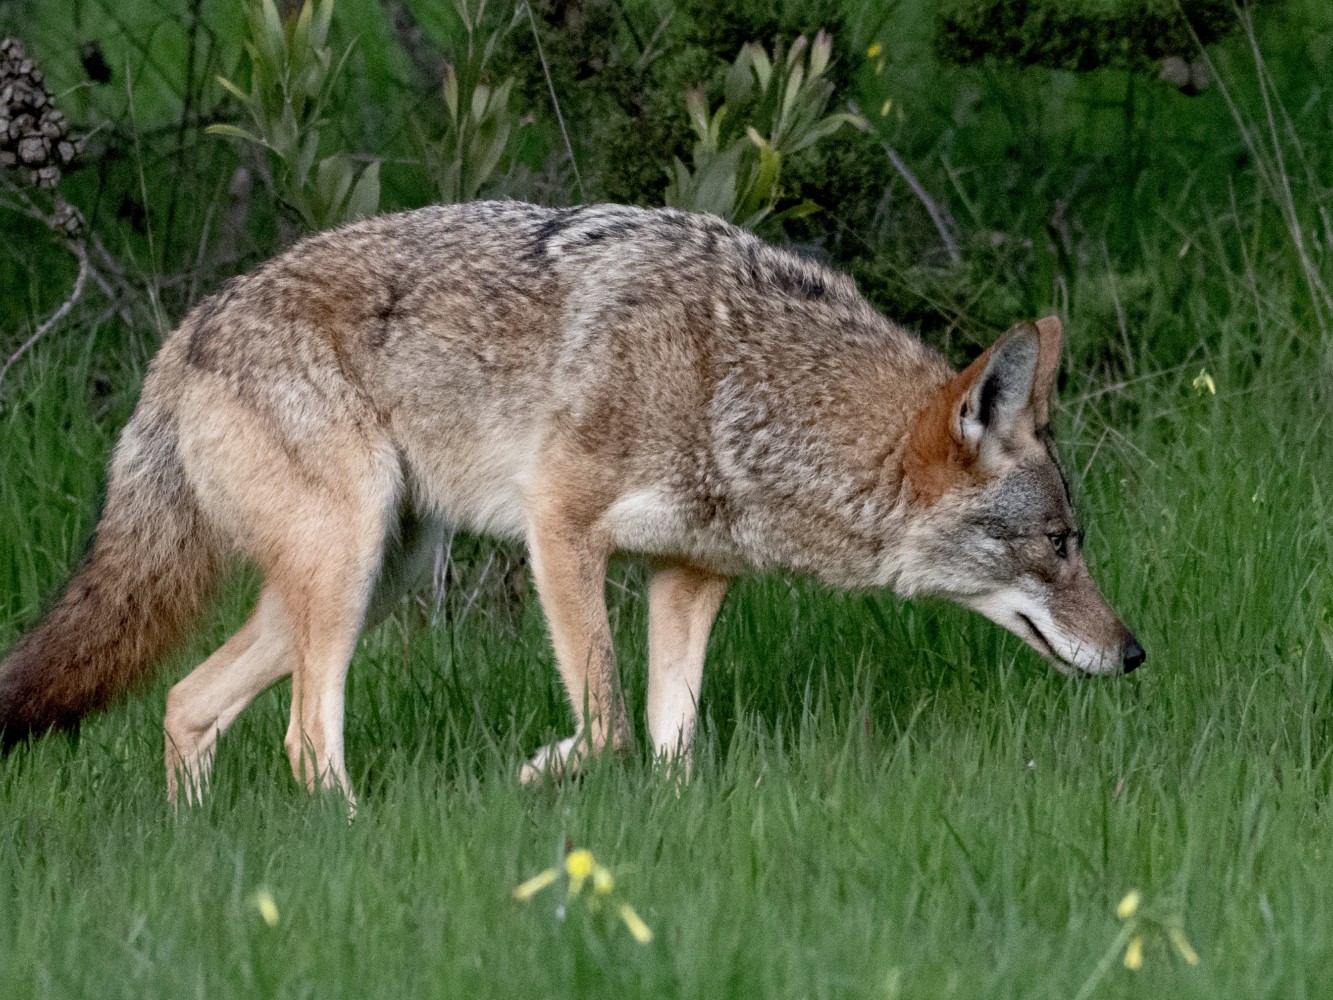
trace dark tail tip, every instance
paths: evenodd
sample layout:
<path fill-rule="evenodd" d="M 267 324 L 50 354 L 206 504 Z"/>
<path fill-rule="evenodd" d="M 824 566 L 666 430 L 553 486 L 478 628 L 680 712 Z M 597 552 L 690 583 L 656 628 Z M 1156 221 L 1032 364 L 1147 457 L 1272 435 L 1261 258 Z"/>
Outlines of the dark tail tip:
<path fill-rule="evenodd" d="M 41 734 L 37 732 L 31 727 L 13 723 L 7 723 L 0 727 L 0 756 L 5 756 L 19 746 L 26 743 L 33 737 Z"/>
<path fill-rule="evenodd" d="M 1133 672 L 1146 661 L 1146 654 L 1136 637 L 1129 635 L 1125 641 L 1122 650 L 1123 671 L 1127 674 Z"/>
<path fill-rule="evenodd" d="M 17 748 L 54 731 L 77 732 L 80 722 L 80 715 L 68 712 L 58 712 L 41 717 L 31 712 L 32 706 L 26 705 L 12 690 L 6 691 L 0 688 L 0 756 L 5 756 Z"/>

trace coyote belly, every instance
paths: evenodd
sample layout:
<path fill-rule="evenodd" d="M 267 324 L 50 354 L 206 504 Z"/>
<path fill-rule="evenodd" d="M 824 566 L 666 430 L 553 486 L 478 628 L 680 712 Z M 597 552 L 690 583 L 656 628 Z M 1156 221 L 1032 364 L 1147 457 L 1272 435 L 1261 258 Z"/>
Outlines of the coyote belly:
<path fill-rule="evenodd" d="M 348 661 L 367 616 L 389 605 L 444 523 L 524 541 L 577 728 L 574 737 L 540 751 L 523 773 L 573 764 L 580 753 L 630 741 L 603 596 L 607 558 L 621 550 L 649 558 L 649 737 L 660 755 L 688 754 L 709 630 L 733 575 L 785 568 L 843 587 L 890 587 L 901 595 L 940 594 L 991 616 L 1062 668 L 1096 674 L 1136 668 L 1144 652 L 1100 595 L 1081 557 L 1081 536 L 1049 431 L 1048 403 L 1059 361 L 1061 329 L 1055 318 L 1016 325 L 960 374 L 931 349 L 875 312 L 844 275 L 770 246 L 714 217 L 612 206 L 548 209 L 513 203 L 477 203 L 382 216 L 307 239 L 197 306 L 161 348 L 111 463 L 106 509 L 87 559 L 51 610 L 0 663 L 0 726 L 6 746 L 101 707 L 147 674 L 187 632 L 230 562 L 248 560 L 263 573 L 262 591 L 247 623 L 169 694 L 165 729 L 169 790 L 202 791 L 218 738 L 259 690 L 290 673 L 294 692 L 286 745 L 297 779 L 350 792 L 343 757 L 343 694 Z"/>

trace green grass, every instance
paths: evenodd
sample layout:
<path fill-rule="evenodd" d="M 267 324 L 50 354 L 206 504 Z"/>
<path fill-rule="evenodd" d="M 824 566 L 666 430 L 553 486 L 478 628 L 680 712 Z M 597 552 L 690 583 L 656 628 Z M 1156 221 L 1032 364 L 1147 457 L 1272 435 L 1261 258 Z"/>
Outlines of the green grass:
<path fill-rule="evenodd" d="M 1143 90 L 1135 133 L 1125 119 L 1121 76 L 1034 78 L 983 68 L 960 78 L 894 48 L 892 72 L 861 71 L 861 106 L 902 98 L 912 111 L 897 134 L 942 196 L 978 242 L 962 270 L 908 275 L 965 286 L 943 340 L 1060 305 L 1070 333 L 1057 427 L 1084 519 L 1094 575 L 1148 649 L 1148 665 L 1130 677 L 1079 681 L 1054 673 L 1013 637 L 953 607 L 838 592 L 782 577 L 741 581 L 727 600 L 710 645 L 694 780 L 682 788 L 638 754 L 593 762 L 576 782 L 519 788 L 519 762 L 570 727 L 537 604 L 430 629 L 392 620 L 364 637 L 351 671 L 346 737 L 360 811 L 350 825 L 341 802 L 297 789 L 282 750 L 288 694 L 284 684 L 260 697 L 222 741 L 210 798 L 176 815 L 165 806 L 161 724 L 166 690 L 239 624 L 254 586 L 242 579 L 152 688 L 85 724 L 79 738 L 47 737 L 0 760 L 0 997 L 438 997 L 1321 998 L 1333 979 L 1333 434 L 1333 344 L 1311 269 L 1329 286 L 1327 145 L 1328 107 L 1327 94 L 1301 75 L 1330 35 L 1292 30 L 1272 67 L 1296 124 L 1269 128 L 1252 69 L 1233 81 L 1249 149 L 1224 101 Z M 0 650 L 47 602 L 84 549 L 114 438 L 131 412 L 144 364 L 143 336 L 111 322 L 55 329 L 0 385 Z M 0 244 L 0 333 L 29 329 L 69 287 L 68 263 L 13 227 Z M 642 946 L 618 922 L 552 890 L 520 903 L 511 890 L 573 847 L 591 848 L 656 935 Z M 619 567 L 612 610 L 626 692 L 642 733 L 646 626 L 639 567 Z M 1201 959 L 1190 967 L 1159 929 L 1147 928 L 1142 971 L 1124 969 L 1118 901 L 1138 888 L 1148 918 L 1183 930 Z M 149 69 L 178 43 L 165 34 L 134 58 L 146 122 L 169 103 Z M 1050 243 L 1051 199 L 1071 197 L 1075 251 L 1062 260 Z M 106 43 L 113 56 L 139 35 L 131 23 Z M 255 901 L 271 892 L 280 917 L 269 927 Z M 887 40 L 926 22 L 900 16 Z M 1292 233 L 1302 231 L 1311 267 L 1302 264 Z M 1007 236 L 985 257 L 988 231 Z M 881 7 L 861 5 L 871 28 Z"/>
<path fill-rule="evenodd" d="M 958 610 L 773 578 L 745 581 L 728 598 L 710 650 L 696 778 L 682 789 L 639 756 L 599 761 L 577 782 L 521 789 L 513 776 L 524 755 L 569 726 L 535 601 L 512 624 L 473 613 L 454 628 L 405 630 L 394 620 L 365 637 L 352 670 L 347 741 L 361 809 L 350 826 L 338 801 L 297 790 L 281 750 L 287 692 L 266 693 L 222 741 L 213 791 L 205 805 L 174 816 L 165 806 L 160 727 L 165 689 L 240 619 L 246 588 L 239 586 L 192 648 L 150 691 L 87 723 L 79 739 L 47 738 L 0 761 L 0 996 L 293 996 L 1072 997 L 1091 980 L 1093 996 L 1322 996 L 1332 969 L 1333 652 L 1326 365 L 1296 306 L 1250 301 L 1219 279 L 1188 311 L 1220 315 L 1201 359 L 1219 392 L 1193 387 L 1194 368 L 1150 377 L 1126 391 L 1079 402 L 1098 382 L 1072 371 L 1058 423 L 1078 485 L 1097 577 L 1148 648 L 1149 664 L 1130 678 L 1078 682 L 1053 673 L 1010 636 Z M 107 451 L 134 395 L 113 395 L 93 409 L 83 400 L 92 352 L 50 345 L 23 365 L 0 423 L 0 537 L 11 558 L 3 581 L 6 637 L 39 606 L 79 552 Z M 557 860 L 569 845 L 591 848 L 656 934 L 647 946 L 575 901 L 560 919 L 558 889 L 521 904 L 512 887 Z M 1121 929 L 1114 906 L 1133 887 L 1195 944 L 1201 963 L 1188 967 L 1160 934 L 1148 934 L 1143 971 L 1098 965 Z M 612 589 L 622 669 L 634 711 L 643 711 L 644 601 Z M 260 888 L 273 893 L 281 918 L 268 927 L 253 900 Z"/>

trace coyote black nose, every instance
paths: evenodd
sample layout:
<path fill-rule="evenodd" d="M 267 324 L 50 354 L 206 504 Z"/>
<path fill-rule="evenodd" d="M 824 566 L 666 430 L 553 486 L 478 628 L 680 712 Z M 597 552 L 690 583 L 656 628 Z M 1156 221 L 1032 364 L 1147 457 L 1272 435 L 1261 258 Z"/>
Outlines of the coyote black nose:
<path fill-rule="evenodd" d="M 1125 641 L 1122 649 L 1123 671 L 1127 674 L 1132 672 L 1146 661 L 1146 654 L 1139 642 L 1133 635 L 1129 635 Z"/>

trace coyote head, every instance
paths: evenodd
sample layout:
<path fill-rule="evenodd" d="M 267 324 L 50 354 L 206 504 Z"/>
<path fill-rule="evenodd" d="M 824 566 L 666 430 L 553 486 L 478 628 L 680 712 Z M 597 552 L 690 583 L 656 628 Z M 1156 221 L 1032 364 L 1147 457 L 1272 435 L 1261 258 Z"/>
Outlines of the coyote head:
<path fill-rule="evenodd" d="M 1146 659 L 1142 647 L 1103 598 L 1083 559 L 1082 536 L 1050 432 L 1048 402 L 1060 359 L 1061 325 L 1055 317 L 1015 326 L 965 370 L 952 378 L 915 420 L 904 460 L 904 483 L 913 511 L 913 564 L 902 580 L 909 592 L 941 595 L 979 612 L 1016 634 L 1063 671 L 1097 674 L 1134 670 Z"/>

